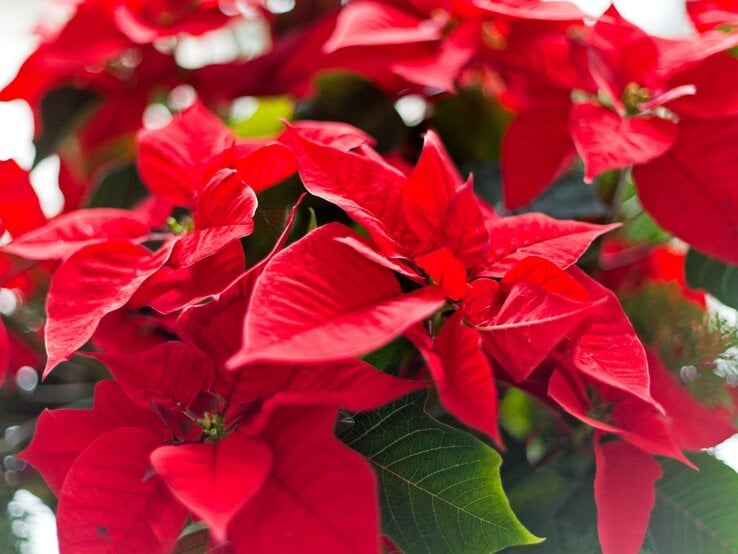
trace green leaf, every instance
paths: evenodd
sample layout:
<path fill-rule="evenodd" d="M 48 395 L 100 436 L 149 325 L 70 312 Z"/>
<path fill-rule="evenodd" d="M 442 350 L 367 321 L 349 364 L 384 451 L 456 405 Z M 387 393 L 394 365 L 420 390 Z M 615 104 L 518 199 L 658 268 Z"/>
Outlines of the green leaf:
<path fill-rule="evenodd" d="M 206 554 L 208 547 L 208 543 L 209 533 L 207 529 L 201 529 L 182 536 L 177 542 L 173 554 Z"/>
<path fill-rule="evenodd" d="M 664 476 L 656 482 L 656 504 L 651 517 L 647 542 L 656 552 L 674 554 L 721 554 L 738 553 L 738 473 L 708 454 L 689 455 L 691 461 L 701 469 L 697 472 L 673 460 L 663 461 Z"/>
<path fill-rule="evenodd" d="M 428 553 L 480 554 L 497 551 L 508 546 L 534 543 L 542 541 L 524 528 L 512 511 L 502 488 L 499 469 L 502 459 L 494 450 L 467 433 L 442 424 L 425 414 L 423 409 L 424 395 L 420 393 L 405 397 L 376 411 L 357 415 L 354 424 L 342 438 L 350 446 L 364 455 L 373 466 L 378 475 L 384 530 L 400 548 L 409 554 Z"/>
<path fill-rule="evenodd" d="M 230 126 L 239 137 L 266 137 L 279 133 L 284 127 L 280 119 L 292 120 L 294 112 L 294 102 L 286 96 L 252 98 L 256 109 L 246 117 L 237 118 L 229 122 Z"/>
<path fill-rule="evenodd" d="M 703 288 L 723 303 L 734 308 L 738 308 L 738 267 L 715 260 L 691 248 L 686 259 L 686 275 L 688 284 L 694 288 Z"/>

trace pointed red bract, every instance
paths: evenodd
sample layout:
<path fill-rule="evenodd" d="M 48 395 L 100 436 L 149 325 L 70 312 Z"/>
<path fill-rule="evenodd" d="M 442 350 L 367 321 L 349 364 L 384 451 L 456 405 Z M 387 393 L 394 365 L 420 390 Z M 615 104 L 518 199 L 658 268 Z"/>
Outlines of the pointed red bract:
<path fill-rule="evenodd" d="M 649 163 L 635 168 L 634 177 L 642 204 L 663 228 L 705 253 L 730 263 L 738 263 L 738 189 L 734 185 L 738 177 L 738 166 L 734 165 L 735 147 L 738 142 L 738 117 L 719 121 L 682 120 L 679 125 L 679 138 L 670 151 Z"/>
<path fill-rule="evenodd" d="M 658 157 L 671 148 L 677 139 L 678 128 L 676 123 L 655 117 L 631 117 L 625 118 L 602 106 L 587 103 L 574 105 L 570 113 L 570 125 L 573 139 L 577 149 L 585 164 L 585 181 L 590 182 L 598 175 L 608 170 L 621 169 L 629 166 L 648 162 Z"/>
<path fill-rule="evenodd" d="M 107 366 L 125 392 L 137 403 L 147 409 L 154 401 L 161 404 L 173 406 L 181 404 L 187 406 L 201 390 L 207 390 L 214 379 L 214 369 L 208 357 L 197 349 L 185 343 L 170 341 L 145 351 L 134 353 L 101 353 L 94 356 Z"/>
<path fill-rule="evenodd" d="M 95 389 L 95 400 L 91 410 L 45 410 L 39 417 L 34 437 L 28 447 L 19 456 L 35 467 L 42 475 L 55 494 L 59 495 L 68 471 L 79 455 L 96 439 L 105 433 L 121 426 L 135 426 L 156 430 L 159 423 L 152 413 L 134 406 L 126 395 L 116 383 L 108 380 L 99 382 Z"/>
<path fill-rule="evenodd" d="M 91 337 L 101 319 L 107 314 L 125 305 L 147 278 L 161 268 L 169 254 L 172 246 L 166 246 L 154 253 L 141 246 L 129 242 L 116 241 L 87 246 L 70 256 L 57 270 L 52 279 L 46 305 L 47 316 L 45 330 L 45 339 L 48 355 L 44 377 L 59 363 L 67 359 Z"/>
<path fill-rule="evenodd" d="M 334 239 L 354 235 L 349 229 L 339 224 L 330 224 L 319 228 L 276 255 L 267 265 L 255 286 L 245 325 L 244 348 L 231 361 L 232 366 L 259 361 L 296 361 L 309 362 L 339 360 L 370 352 L 400 335 L 414 323 L 433 314 L 444 303 L 442 291 L 435 287 L 427 287 L 404 295 L 395 277 L 390 271 L 373 263 Z"/>
<path fill-rule="evenodd" d="M 486 266 L 478 275 L 492 277 L 501 277 L 517 263 L 529 256 L 538 256 L 552 262 L 562 269 L 567 269 L 579 259 L 596 238 L 618 227 L 619 224 L 601 225 L 569 220 L 557 220 L 540 213 L 532 213 L 496 219 L 487 223 L 490 239 L 490 247 Z"/>
<path fill-rule="evenodd" d="M 217 542 L 223 542 L 226 537 L 226 528 L 241 507 L 249 502 L 263 484 L 270 471 L 272 463 L 272 453 L 266 444 L 256 439 L 234 432 L 219 442 L 158 447 L 151 455 L 151 462 L 158 475 L 165 481 L 174 495 L 197 516 L 205 522 Z"/>
<path fill-rule="evenodd" d="M 187 509 L 174 500 L 163 480 L 155 475 L 150 475 L 149 454 L 163 442 L 156 434 L 139 428 L 122 427 L 100 436 L 76 459 L 64 482 L 57 511 L 60 549 L 64 552 L 88 552 L 92 554 L 111 552 L 111 544 L 119 551 L 157 553 L 165 554 L 171 551 L 184 524 Z"/>
<path fill-rule="evenodd" d="M 191 206 L 200 190 L 206 185 L 215 170 L 219 169 L 214 159 L 221 155 L 234 145 L 235 139 L 229 129 L 214 115 L 205 109 L 201 103 L 198 102 L 177 116 L 165 128 L 141 132 L 138 138 L 139 146 L 138 169 L 144 182 L 154 194 L 177 205 Z"/>
<path fill-rule="evenodd" d="M 269 476 L 257 495 L 231 522 L 228 535 L 237 551 L 286 553 L 319 551 L 326 554 L 341 554 L 348 552 L 359 554 L 376 554 L 379 550 L 379 526 L 378 503 L 374 473 L 364 459 L 333 436 L 332 430 L 337 410 L 328 406 L 291 404 L 276 399 L 266 409 L 263 427 L 243 430 L 265 441 L 273 453 L 273 465 Z"/>
<path fill-rule="evenodd" d="M 597 506 L 598 533 L 603 554 L 638 554 L 644 540 L 651 512 L 655 503 L 654 482 L 662 476 L 661 467 L 652 457 L 635 447 L 625 442 L 611 442 L 601 443 L 596 435 L 595 440 L 596 474 L 595 481 L 595 498 Z"/>
<path fill-rule="evenodd" d="M 479 333 L 463 323 L 462 312 L 457 312 L 446 322 L 435 340 L 434 349 L 438 356 L 439 364 L 429 363 L 429 367 L 434 378 L 442 404 L 452 414 L 466 424 L 486 434 L 498 444 L 502 444 L 497 422 L 498 403 L 496 386 L 493 379 L 491 366 L 481 348 Z"/>
<path fill-rule="evenodd" d="M 38 198 L 31 185 L 28 173 L 18 166 L 14 160 L 0 161 L 0 196 L 2 200 L 0 204 L 0 226 L 15 236 L 19 236 L 45 224 L 46 218 L 40 206 Z"/>
<path fill-rule="evenodd" d="M 0 250 L 29 259 L 39 260 L 64 259 L 88 244 L 110 240 L 142 240 L 149 234 L 149 226 L 129 211 L 109 208 L 98 208 L 96 209 L 80 210 L 61 215 L 44 226 L 20 235 L 7 245 L 3 246 Z"/>

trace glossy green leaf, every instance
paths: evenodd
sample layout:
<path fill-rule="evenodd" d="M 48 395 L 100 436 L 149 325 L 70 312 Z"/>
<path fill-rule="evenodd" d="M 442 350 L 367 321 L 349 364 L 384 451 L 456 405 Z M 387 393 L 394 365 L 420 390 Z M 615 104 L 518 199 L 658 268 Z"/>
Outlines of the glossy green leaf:
<path fill-rule="evenodd" d="M 424 394 L 406 396 L 376 411 L 356 416 L 354 425 L 342 438 L 350 446 L 364 455 L 373 466 L 378 476 L 384 530 L 400 548 L 409 554 L 426 553 L 482 554 L 497 551 L 509 546 L 535 543 L 541 540 L 524 528 L 512 511 L 502 488 L 499 469 L 502 459 L 494 450 L 467 433 L 442 424 L 428 416 L 423 410 Z"/>
<path fill-rule="evenodd" d="M 738 308 L 738 266 L 726 264 L 711 258 L 691 248 L 686 259 L 686 270 L 687 282 L 691 287 L 704 289 L 725 304 L 734 308 Z"/>
<path fill-rule="evenodd" d="M 738 473 L 708 454 L 697 454 L 689 457 L 701 470 L 696 472 L 674 460 L 663 461 L 664 476 L 656 483 L 656 503 L 649 526 L 647 545 L 657 552 L 676 554 L 721 554 L 738 553 Z"/>

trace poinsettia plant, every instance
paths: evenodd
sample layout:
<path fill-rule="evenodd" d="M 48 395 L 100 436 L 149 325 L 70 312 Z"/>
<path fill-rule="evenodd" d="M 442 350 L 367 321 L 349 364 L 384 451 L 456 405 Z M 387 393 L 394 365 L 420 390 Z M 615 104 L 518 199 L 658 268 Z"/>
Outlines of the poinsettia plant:
<path fill-rule="evenodd" d="M 687 0 L 690 33 L 675 39 L 649 35 L 612 8 L 594 19 L 569 2 L 528 0 L 365 0 L 312 2 L 79 0 L 66 4 L 67 20 L 39 27 L 40 42 L 0 98 L 28 102 L 36 120 L 36 163 L 55 155 L 64 207 L 48 218 L 24 169 L 11 160 L 0 162 L 0 293 L 14 300 L 0 318 L 0 368 L 5 379 L 3 412 L 27 414 L 29 432 L 6 445 L 15 485 L 32 486 L 55 504 L 61 552 L 413 553 L 554 552 L 738 552 L 735 504 L 738 475 L 704 451 L 738 433 L 738 330 L 713 307 L 713 298 L 738 308 L 738 164 L 738 8 L 731 2 Z M 218 43 L 231 58 L 188 60 L 186 53 Z M 30 370 L 43 383 L 24 388 Z"/>

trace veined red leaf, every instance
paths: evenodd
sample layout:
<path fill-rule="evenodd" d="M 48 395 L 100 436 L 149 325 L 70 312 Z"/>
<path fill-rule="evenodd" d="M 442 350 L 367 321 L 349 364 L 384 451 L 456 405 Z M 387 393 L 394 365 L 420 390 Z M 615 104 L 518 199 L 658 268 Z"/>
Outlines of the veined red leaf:
<path fill-rule="evenodd" d="M 170 341 L 141 352 L 129 353 L 98 353 L 93 356 L 105 364 L 132 400 L 144 408 L 151 406 L 152 401 L 162 404 L 187 406 L 201 390 L 207 390 L 214 379 L 214 368 L 209 358 L 197 349 L 185 343 L 174 341 Z"/>
<path fill-rule="evenodd" d="M 206 523 L 216 541 L 223 542 L 226 538 L 226 528 L 241 507 L 248 503 L 263 484 L 270 470 L 272 462 L 272 454 L 265 442 L 234 432 L 218 442 L 158 447 L 151 455 L 151 462 L 158 475 L 162 477 L 172 492 L 185 506 Z"/>
<path fill-rule="evenodd" d="M 679 125 L 679 138 L 669 152 L 645 165 L 637 166 L 633 171 L 640 199 L 644 207 L 663 228 L 705 253 L 731 263 L 738 263 L 738 189 L 734 186 L 738 178 L 738 167 L 733 162 L 738 141 L 738 117 L 716 121 L 693 120 L 683 119 Z"/>
<path fill-rule="evenodd" d="M 483 265 L 489 249 L 490 236 L 485 223 L 485 215 L 480 201 L 474 193 L 471 177 L 467 182 L 461 185 L 450 201 L 443 215 L 441 242 L 455 253 L 456 257 L 468 268 L 474 268 Z"/>
<path fill-rule="evenodd" d="M 410 43 L 440 40 L 442 36 L 442 25 L 436 22 L 426 21 L 412 16 L 389 5 L 371 1 L 364 1 L 351 4 L 339 13 L 333 33 L 323 47 L 324 53 L 330 53 L 345 47 L 399 45 Z"/>
<path fill-rule="evenodd" d="M 451 200 L 462 183 L 461 177 L 453 166 L 437 135 L 430 130 L 426 135 L 422 152 L 417 164 L 402 187 L 402 207 L 410 227 L 423 242 L 432 245 L 440 243 L 444 216 Z"/>
<path fill-rule="evenodd" d="M 231 366 L 259 361 L 308 362 L 339 360 L 370 352 L 400 335 L 414 323 L 431 315 L 444 304 L 443 293 L 436 287 L 428 287 L 406 294 L 402 294 L 398 281 L 390 271 L 371 262 L 351 248 L 334 239 L 355 234 L 341 224 L 330 224 L 319 228 L 276 255 L 267 265 L 255 286 L 245 325 L 244 348 L 230 362 Z"/>
<path fill-rule="evenodd" d="M 578 336 L 573 338 L 567 345 L 566 350 L 576 368 L 592 378 L 636 396 L 649 403 L 656 405 L 651 396 L 648 366 L 645 351 L 627 317 L 624 313 L 616 296 L 577 268 L 571 268 L 579 281 L 588 288 L 592 297 L 600 300 L 593 311 L 591 320 Z"/>
<path fill-rule="evenodd" d="M 427 386 L 428 382 L 402 379 L 382 372 L 360 359 L 313 365 L 298 364 L 294 366 L 261 364 L 246 367 L 222 376 L 223 381 L 230 382 L 227 397 L 232 402 L 245 403 L 279 393 L 286 394 L 299 394 L 301 398 L 307 398 L 317 401 L 339 406 L 352 411 L 360 411 L 376 409 L 398 397 Z"/>
<path fill-rule="evenodd" d="M 585 182 L 590 182 L 598 175 L 606 171 L 649 162 L 667 152 L 677 140 L 678 130 L 677 123 L 656 117 L 638 116 L 625 118 L 607 108 L 597 105 L 584 103 L 574 105 L 570 112 L 570 130 L 576 147 L 585 164 Z"/>
<path fill-rule="evenodd" d="M 65 258 L 86 245 L 109 240 L 142 240 L 149 234 L 149 226 L 129 211 L 109 208 L 98 208 L 75 211 L 61 215 L 44 226 L 30 231 L 19 236 L 0 250 L 29 259 L 39 260 L 60 259 Z"/>
<path fill-rule="evenodd" d="M 237 550 L 247 552 L 306 552 L 319 551 L 325 554 L 376 554 L 379 549 L 379 526 L 378 503 L 374 473 L 363 457 L 333 437 L 333 427 L 337 413 L 334 407 L 310 404 L 289 403 L 277 397 L 267 405 L 263 426 L 243 430 L 258 437 L 268 444 L 273 454 L 273 465 L 268 479 L 257 495 L 231 522 L 228 535 Z"/>
<path fill-rule="evenodd" d="M 517 209 L 527 204 L 570 167 L 575 158 L 576 151 L 569 134 L 567 118 L 570 104 L 567 96 L 558 105 L 551 108 L 545 107 L 526 110 L 520 113 L 507 129 L 503 139 L 501 155 L 501 170 L 505 205 L 510 209 Z"/>
<path fill-rule="evenodd" d="M 345 152 L 307 140 L 294 130 L 288 130 L 285 135 L 295 153 L 301 179 L 309 192 L 339 206 L 354 220 L 364 226 L 377 244 L 387 253 L 405 253 L 418 245 L 418 240 L 407 224 L 402 203 L 401 192 L 406 178 L 400 171 L 374 157 L 370 158 L 351 152 Z"/>
<path fill-rule="evenodd" d="M 16 237 L 45 224 L 46 218 L 40 206 L 39 200 L 30 183 L 28 172 L 19 167 L 14 160 L 0 161 L 0 195 L 3 199 L 0 203 L 0 225 Z"/>
<path fill-rule="evenodd" d="M 148 430 L 131 427 L 122 427 L 99 436 L 77 459 L 69 471 L 62 487 L 57 513 L 60 549 L 65 552 L 109 553 L 113 550 L 129 552 L 164 553 L 170 552 L 185 522 L 186 510 L 171 494 L 163 480 L 156 475 L 150 476 L 149 454 L 163 443 L 161 439 Z"/>
<path fill-rule="evenodd" d="M 47 360 L 44 377 L 60 362 L 67 359 L 92 336 L 100 320 L 107 314 L 125 305 L 145 280 L 162 267 L 171 251 L 171 244 L 166 245 L 156 252 L 152 252 L 141 246 L 126 241 L 112 241 L 87 246 L 76 252 L 61 264 L 52 278 L 46 305 L 47 318 L 45 328 L 45 339 L 47 351 Z"/>
<path fill-rule="evenodd" d="M 620 224 L 600 225 L 570 220 L 557 220 L 540 213 L 532 213 L 496 219 L 488 223 L 490 246 L 486 268 L 477 274 L 481 276 L 501 277 L 516 264 L 526 257 L 536 256 L 546 259 L 562 269 L 566 269 L 574 264 L 596 238 L 618 227 Z"/>
<path fill-rule="evenodd" d="M 228 244 L 252 233 L 254 228 L 253 218 L 257 207 L 257 201 L 255 193 L 240 177 L 235 170 L 219 170 L 199 196 L 196 202 L 193 214 L 195 229 L 179 236 L 173 251 L 171 261 L 173 265 L 187 267 L 215 254 Z"/>
<path fill-rule="evenodd" d="M 144 182 L 155 195 L 181 206 L 191 206 L 200 190 L 207 184 L 214 169 L 220 169 L 214 159 L 225 152 L 236 142 L 231 130 L 200 103 L 196 103 L 175 117 L 168 125 L 161 129 L 141 131 L 138 136 L 139 149 L 138 168 Z"/>
<path fill-rule="evenodd" d="M 504 302 L 490 321 L 469 321 L 479 332 L 486 350 L 518 381 L 526 378 L 570 332 L 591 315 L 599 299 L 588 296 L 586 291 L 576 279 L 543 258 L 529 257 L 518 264 L 506 275 L 501 284 L 501 291 L 507 291 Z M 490 289 L 490 296 L 496 292 Z M 491 305 L 495 298 L 490 298 Z"/>
<path fill-rule="evenodd" d="M 596 436 L 595 441 L 596 474 L 595 479 L 595 499 L 597 506 L 598 533 L 603 554 L 637 554 L 641 549 L 655 501 L 654 482 L 662 476 L 661 467 L 652 457 L 641 450 L 625 442 L 613 442 L 601 443 Z"/>
<path fill-rule="evenodd" d="M 480 337 L 478 332 L 464 324 L 461 311 L 457 311 L 443 326 L 440 333 L 435 340 L 434 349 L 438 356 L 439 364 L 430 363 L 429 367 L 434 378 L 442 404 L 451 413 L 464 423 L 486 434 L 500 446 L 502 442 L 497 423 L 498 403 L 497 392 L 490 364 L 482 350 Z"/>

